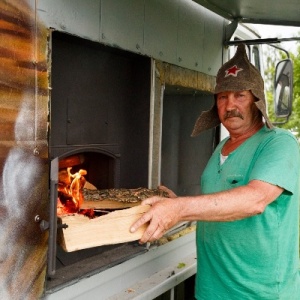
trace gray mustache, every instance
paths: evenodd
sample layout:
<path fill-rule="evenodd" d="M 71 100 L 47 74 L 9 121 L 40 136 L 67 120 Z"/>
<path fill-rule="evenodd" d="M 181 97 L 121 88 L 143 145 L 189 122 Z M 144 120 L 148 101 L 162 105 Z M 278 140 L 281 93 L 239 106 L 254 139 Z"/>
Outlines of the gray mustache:
<path fill-rule="evenodd" d="M 240 112 L 236 110 L 229 110 L 231 111 L 227 111 L 224 115 L 224 119 L 226 119 L 232 117 L 238 117 L 242 119 L 244 119 L 244 118 Z"/>

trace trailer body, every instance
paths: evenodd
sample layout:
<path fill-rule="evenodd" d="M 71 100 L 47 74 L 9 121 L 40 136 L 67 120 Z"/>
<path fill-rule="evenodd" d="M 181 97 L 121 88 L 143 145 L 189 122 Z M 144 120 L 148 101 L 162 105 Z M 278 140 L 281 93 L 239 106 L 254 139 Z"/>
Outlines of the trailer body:
<path fill-rule="evenodd" d="M 77 153 L 79 145 L 92 157 L 101 148 L 101 157 L 106 150 L 116 162 L 121 160 L 116 181 L 130 188 L 139 183 L 153 189 L 162 182 L 181 195 L 200 193 L 200 175 L 216 145 L 222 136 L 219 129 L 211 130 L 195 140 L 190 138 L 193 124 L 200 112 L 210 108 L 214 101 L 213 93 L 217 71 L 232 53 L 225 44 L 234 39 L 258 39 L 259 35 L 252 28 L 240 24 L 232 29 L 239 19 L 237 1 L 227 1 L 155 0 L 10 0 L 0 0 L 1 13 L 0 22 L 1 45 L 0 50 L 0 125 L 1 207 L 1 251 L 0 294 L 2 299 L 83 299 L 87 297 L 106 299 L 153 299 L 168 291 L 172 296 L 175 287 L 193 277 L 196 271 L 195 239 L 192 224 L 185 224 L 164 244 L 148 246 L 136 255 L 128 256 L 59 284 L 53 284 L 56 270 L 49 261 L 55 259 L 56 246 L 49 244 L 49 240 L 55 241 L 56 220 L 51 222 L 51 192 L 58 181 L 50 163 L 66 154 Z M 292 18 L 279 14 L 272 15 L 276 20 L 268 18 L 271 14 L 264 12 L 261 20 L 246 16 L 242 21 L 293 25 L 300 26 L 299 13 L 295 17 L 293 11 L 299 11 L 299 4 L 288 0 Z M 261 47 L 256 45 L 248 45 L 249 58 L 263 72 Z M 104 87 L 114 86 L 115 92 L 97 89 L 99 76 Z M 80 118 L 82 111 L 87 112 L 78 125 L 71 117 Z M 70 271 L 74 257 L 67 259 Z M 183 295 L 190 295 L 190 284 Z M 90 130 L 96 135 L 81 135 Z M 99 115 L 107 120 L 97 121 Z M 108 107 L 113 110 L 103 113 Z M 84 81 L 86 88 L 80 85 Z M 258 0 L 257 7 L 262 7 Z"/>

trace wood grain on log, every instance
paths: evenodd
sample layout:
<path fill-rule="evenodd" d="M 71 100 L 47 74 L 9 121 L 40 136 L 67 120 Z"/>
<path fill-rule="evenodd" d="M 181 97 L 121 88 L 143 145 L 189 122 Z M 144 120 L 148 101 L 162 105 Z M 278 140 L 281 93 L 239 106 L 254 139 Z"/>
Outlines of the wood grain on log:
<path fill-rule="evenodd" d="M 121 210 L 117 210 L 106 215 L 93 219 L 89 219 L 89 218 L 79 214 L 68 215 L 60 217 L 60 221 L 68 225 L 68 229 L 62 229 L 59 234 L 59 243 L 65 251 L 70 252 L 93 247 L 112 244 L 115 244 L 133 241 L 140 239 L 146 228 L 146 225 L 139 228 L 136 232 L 132 233 L 129 230 L 131 225 L 142 216 L 142 214 L 149 210 L 150 206 L 146 205 L 139 205 L 131 208 Z"/>

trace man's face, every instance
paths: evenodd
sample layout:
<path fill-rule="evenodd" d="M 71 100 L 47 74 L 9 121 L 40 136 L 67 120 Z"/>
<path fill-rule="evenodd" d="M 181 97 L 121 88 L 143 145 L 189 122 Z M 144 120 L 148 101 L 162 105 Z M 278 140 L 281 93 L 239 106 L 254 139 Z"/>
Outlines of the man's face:
<path fill-rule="evenodd" d="M 244 90 L 246 91 L 228 91 L 222 92 L 217 94 L 217 105 L 219 117 L 221 122 L 230 133 L 242 133 L 247 131 L 255 125 L 257 121 L 261 121 L 261 115 L 258 109 L 254 103 L 256 99 L 250 91 Z"/>

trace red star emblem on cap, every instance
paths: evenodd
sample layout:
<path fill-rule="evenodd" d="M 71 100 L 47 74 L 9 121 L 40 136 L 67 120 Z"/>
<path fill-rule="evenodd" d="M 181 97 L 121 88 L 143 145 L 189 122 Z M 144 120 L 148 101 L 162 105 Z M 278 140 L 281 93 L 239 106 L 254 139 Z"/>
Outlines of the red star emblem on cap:
<path fill-rule="evenodd" d="M 242 71 L 244 69 L 237 67 L 237 65 L 235 65 L 231 67 L 225 71 L 225 77 L 232 76 L 237 77 L 238 72 Z"/>

